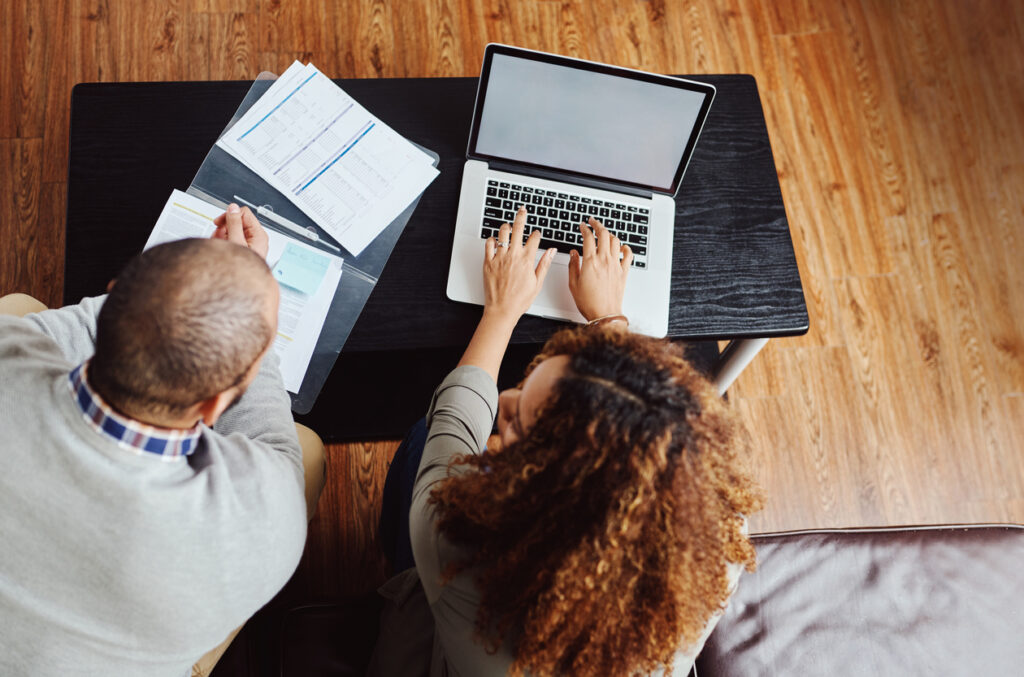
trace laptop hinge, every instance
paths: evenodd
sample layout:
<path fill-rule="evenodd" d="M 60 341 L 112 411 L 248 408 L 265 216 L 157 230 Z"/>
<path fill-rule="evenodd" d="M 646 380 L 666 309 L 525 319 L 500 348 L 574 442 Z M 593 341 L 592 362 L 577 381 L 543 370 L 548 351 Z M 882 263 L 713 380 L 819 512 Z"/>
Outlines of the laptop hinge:
<path fill-rule="evenodd" d="M 600 180 L 581 177 L 556 171 L 524 166 L 495 160 L 488 160 L 487 164 L 490 169 L 551 180 L 591 188 L 626 194 L 648 199 L 652 198 L 653 192 L 651 191 Z"/>

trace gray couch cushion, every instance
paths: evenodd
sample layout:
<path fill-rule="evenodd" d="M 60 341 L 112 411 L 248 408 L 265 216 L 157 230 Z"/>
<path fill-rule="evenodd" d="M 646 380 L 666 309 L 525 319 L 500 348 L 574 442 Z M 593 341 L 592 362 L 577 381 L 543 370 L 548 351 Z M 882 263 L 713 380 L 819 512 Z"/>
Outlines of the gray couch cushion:
<path fill-rule="evenodd" d="M 1018 525 L 864 530 L 839 530 L 760 535 L 754 538 L 760 570 L 744 576 L 725 614 L 697 661 L 698 676 L 724 675 L 1024 675 L 1024 529 Z"/>

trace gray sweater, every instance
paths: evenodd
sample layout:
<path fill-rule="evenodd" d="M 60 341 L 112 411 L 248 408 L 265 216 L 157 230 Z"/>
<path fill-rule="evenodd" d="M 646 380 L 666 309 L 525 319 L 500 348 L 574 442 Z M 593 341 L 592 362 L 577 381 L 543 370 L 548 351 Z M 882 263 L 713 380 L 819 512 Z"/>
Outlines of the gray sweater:
<path fill-rule="evenodd" d="M 204 427 L 197 451 L 173 462 L 124 450 L 86 424 L 68 386 L 68 371 L 92 355 L 100 299 L 86 299 L 79 305 L 20 318 L 0 317 L 0 675 L 65 676 L 71 675 L 173 677 L 190 674 L 191 665 L 261 607 L 283 586 L 297 566 L 305 542 L 306 524 L 301 453 L 274 354 L 269 354 L 249 390 L 212 430 Z"/>
<path fill-rule="evenodd" d="M 495 677 L 506 674 L 514 659 L 514 645 L 507 639 L 496 653 L 489 653 L 474 637 L 476 616 L 481 599 L 473 570 L 463 571 L 445 584 L 440 583 L 448 564 L 466 558 L 467 551 L 449 541 L 436 527 L 437 513 L 429 503 L 431 490 L 453 472 L 464 472 L 465 466 L 448 467 L 455 454 L 483 454 L 497 411 L 498 395 L 495 383 L 486 371 L 469 365 L 453 370 L 436 390 L 426 418 L 429 430 L 414 488 L 410 513 L 410 536 L 416 567 L 394 576 L 378 591 L 386 598 L 381 621 L 381 632 L 368 675 L 376 676 L 426 674 L 433 676 Z M 720 618 L 720 612 L 707 621 L 704 632 L 695 645 L 678 650 L 672 663 L 674 675 L 685 675 Z M 730 587 L 735 588 L 743 567 L 728 564 Z"/>

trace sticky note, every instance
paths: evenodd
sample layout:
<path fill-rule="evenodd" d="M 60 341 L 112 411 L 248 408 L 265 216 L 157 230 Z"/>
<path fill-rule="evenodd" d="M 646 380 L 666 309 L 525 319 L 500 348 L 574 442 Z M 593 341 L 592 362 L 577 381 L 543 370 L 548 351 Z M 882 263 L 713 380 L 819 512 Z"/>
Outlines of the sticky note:
<path fill-rule="evenodd" d="M 290 242 L 272 270 L 274 276 L 280 283 L 307 295 L 312 295 L 316 292 L 326 273 L 330 262 L 329 257 Z"/>

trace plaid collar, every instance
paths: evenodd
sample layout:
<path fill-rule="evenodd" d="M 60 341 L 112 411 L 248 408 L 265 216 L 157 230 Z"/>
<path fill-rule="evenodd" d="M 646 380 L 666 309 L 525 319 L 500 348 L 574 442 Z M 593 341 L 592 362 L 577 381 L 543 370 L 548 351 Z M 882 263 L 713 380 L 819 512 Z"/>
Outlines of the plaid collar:
<path fill-rule="evenodd" d="M 133 420 L 114 411 L 87 383 L 86 374 L 88 361 L 73 369 L 69 375 L 69 385 L 74 399 L 87 423 L 99 434 L 117 443 L 121 448 L 140 455 L 153 454 L 165 461 L 175 461 L 196 451 L 201 433 L 199 424 L 188 430 L 159 428 Z"/>

